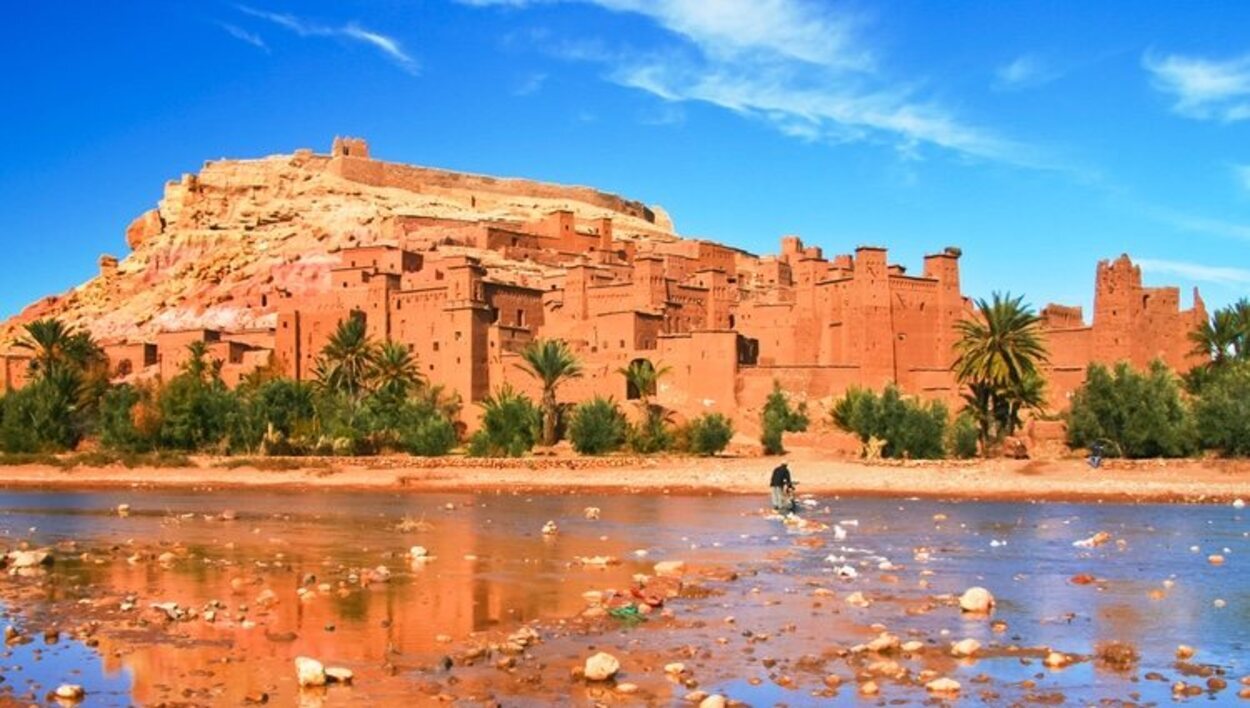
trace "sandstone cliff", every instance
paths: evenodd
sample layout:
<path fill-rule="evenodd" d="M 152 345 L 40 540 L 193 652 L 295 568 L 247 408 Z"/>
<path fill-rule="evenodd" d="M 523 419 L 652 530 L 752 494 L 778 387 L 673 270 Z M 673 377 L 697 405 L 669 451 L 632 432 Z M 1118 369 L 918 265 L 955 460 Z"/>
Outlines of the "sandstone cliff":
<path fill-rule="evenodd" d="M 102 255 L 100 275 L 65 293 L 37 301 L 0 326 L 0 349 L 8 349 L 23 322 L 52 316 L 91 331 L 99 340 L 141 340 L 162 331 L 198 328 L 233 330 L 274 326 L 277 300 L 326 289 L 338 248 L 390 242 L 412 250 L 462 250 L 482 258 L 497 280 L 521 280 L 542 275 L 543 265 L 509 261 L 497 252 L 478 249 L 447 236 L 457 225 L 530 223 L 556 210 L 571 210 L 579 220 L 612 217 L 617 240 L 673 240 L 672 225 L 663 211 L 587 188 L 480 176 L 371 160 L 363 141 L 336 140 L 331 156 L 305 150 L 261 159 L 209 161 L 200 172 L 168 183 L 157 207 L 137 217 L 124 234 L 131 252 L 121 260 Z"/>

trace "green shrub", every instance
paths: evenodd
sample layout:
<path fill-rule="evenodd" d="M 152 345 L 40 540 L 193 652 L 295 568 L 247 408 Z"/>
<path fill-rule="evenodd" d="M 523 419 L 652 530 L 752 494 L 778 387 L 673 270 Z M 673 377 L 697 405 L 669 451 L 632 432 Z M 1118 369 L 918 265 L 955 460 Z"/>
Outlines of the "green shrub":
<path fill-rule="evenodd" d="M 469 454 L 473 456 L 502 456 L 519 457 L 533 448 L 540 436 L 542 420 L 540 411 L 529 398 L 506 384 L 482 402 L 483 411 L 480 429 L 470 438 Z"/>
<path fill-rule="evenodd" d="M 73 449 L 82 437 L 85 422 L 79 406 L 80 376 L 70 369 L 57 369 L 46 375 L 35 379 L 19 390 L 5 395 L 0 428 L 0 449 L 12 453 L 55 452 Z"/>
<path fill-rule="evenodd" d="M 107 449 L 128 452 L 142 452 L 150 450 L 155 446 L 155 440 L 135 424 L 135 410 L 143 400 L 143 392 L 127 383 L 109 389 L 101 398 L 97 429 L 101 444 Z"/>
<path fill-rule="evenodd" d="M 854 434 L 865 444 L 874 437 L 885 442 L 880 454 L 887 458 L 936 459 L 944 457 L 949 415 L 944 404 L 938 401 L 922 402 L 915 398 L 903 396 L 896 386 L 891 384 L 879 395 L 869 390 L 853 388 L 834 404 L 832 413 L 833 421 L 838 427 Z"/>
<path fill-rule="evenodd" d="M 162 422 L 160 434 L 160 443 L 162 448 L 187 451 L 216 449 L 226 442 L 234 418 L 238 413 L 238 400 L 219 379 L 203 380 L 185 373 L 174 377 L 160 392 L 159 401 Z"/>
<path fill-rule="evenodd" d="M 784 432 L 801 432 L 806 430 L 809 422 L 806 413 L 806 403 L 801 403 L 795 408 L 790 407 L 789 398 L 775 379 L 773 390 L 769 395 L 761 414 L 761 441 L 765 455 L 779 455 L 785 452 L 782 440 Z"/>
<path fill-rule="evenodd" d="M 977 456 L 980 433 L 976 420 L 970 415 L 966 413 L 960 413 L 955 419 L 950 431 L 950 439 L 948 448 L 953 456 L 959 459 L 969 459 Z"/>
<path fill-rule="evenodd" d="M 674 446 L 674 437 L 664 410 L 660 406 L 650 405 L 642 421 L 629 427 L 627 434 L 627 443 L 630 450 L 640 454 L 651 454 L 668 450 Z"/>
<path fill-rule="evenodd" d="M 415 422 L 413 426 L 405 432 L 403 443 L 404 449 L 410 454 L 418 456 L 442 456 L 451 451 L 458 443 L 457 431 L 452 421 L 440 412 L 432 411 L 429 415 Z"/>
<path fill-rule="evenodd" d="M 720 413 L 709 413 L 690 420 L 682 432 L 686 449 L 690 452 L 703 456 L 711 456 L 723 451 L 728 445 L 733 435 L 733 428 L 732 421 Z"/>
<path fill-rule="evenodd" d="M 1202 395 L 1194 402 L 1194 413 L 1198 434 L 1204 447 L 1216 450 L 1226 456 L 1250 456 L 1250 364 L 1237 362 L 1213 371 L 1202 387 Z"/>
<path fill-rule="evenodd" d="M 598 455 L 619 450 L 625 442 L 627 430 L 627 420 L 613 399 L 596 396 L 592 400 L 581 403 L 574 408 L 570 417 L 569 428 L 569 436 L 573 447 L 579 454 Z"/>
<path fill-rule="evenodd" d="M 1106 455 L 1133 458 L 1166 457 L 1182 457 L 1196 450 L 1197 434 L 1192 415 L 1182 398 L 1176 377 L 1160 361 L 1152 362 L 1148 372 L 1138 372 L 1125 363 L 1117 364 L 1113 372 L 1098 363 L 1089 366 L 1085 383 L 1073 395 L 1068 416 L 1068 444 L 1075 448 L 1088 448 L 1095 442 L 1103 442 Z"/>

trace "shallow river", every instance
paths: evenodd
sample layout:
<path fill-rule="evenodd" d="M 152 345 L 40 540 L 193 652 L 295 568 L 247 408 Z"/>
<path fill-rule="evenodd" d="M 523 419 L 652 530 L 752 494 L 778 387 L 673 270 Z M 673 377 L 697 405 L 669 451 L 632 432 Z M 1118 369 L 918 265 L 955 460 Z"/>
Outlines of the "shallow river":
<path fill-rule="evenodd" d="M 0 547 L 61 545 L 45 575 L 0 578 L 8 622 L 35 637 L 0 656 L 0 704 L 14 697 L 38 702 L 61 682 L 83 684 L 89 705 L 239 705 L 249 693 L 268 692 L 271 705 L 410 705 L 435 693 L 517 705 L 602 702 L 677 705 L 692 688 L 664 676 L 665 663 L 683 661 L 699 688 L 756 706 L 857 704 L 857 671 L 834 653 L 871 640 L 882 628 L 928 647 L 917 655 L 892 657 L 913 675 L 926 669 L 959 681 L 965 701 L 999 704 L 1025 700 L 1080 704 L 1101 699 L 1170 702 L 1176 680 L 1202 686 L 1214 675 L 1230 685 L 1192 700 L 1233 702 L 1250 665 L 1249 515 L 1230 507 L 979 503 L 820 498 L 802 516 L 829 527 L 805 534 L 762 512 L 763 496 L 596 496 L 233 491 L 219 492 L 0 492 Z M 586 591 L 625 587 L 661 560 L 685 560 L 699 592 L 668 601 L 671 617 L 654 615 L 641 623 L 605 618 L 592 627 L 579 620 Z M 531 621 L 543 637 L 516 666 L 440 666 L 444 658 Z M 614 653 L 622 662 L 620 681 L 638 684 L 639 693 L 624 695 L 569 679 L 569 670 L 599 649 Z M 300 654 L 356 671 L 356 684 L 310 694 L 297 689 L 291 659 Z M 216 621 L 160 622 L 149 604 L 169 601 L 200 610 L 214 600 L 224 604 Z M 963 615 L 949 599 L 971 585 L 988 587 L 999 601 L 991 618 Z M 930 700 L 921 685 L 884 678 L 874 702 L 921 703 Z M 1141 661 L 1122 670 L 1090 657 L 1098 646 L 1115 640 L 1135 647 Z M 89 618 L 102 621 L 94 648 L 67 636 L 48 644 L 41 634 L 52 623 L 66 633 Z M 1042 666 L 1041 646 L 1086 659 L 1060 670 Z M 966 637 L 982 642 L 978 658 L 953 659 L 948 644 Z M 391 572 L 390 582 L 349 582 L 381 564 Z M 590 556 L 613 556 L 622 562 L 599 570 L 574 562 Z M 1102 530 L 1109 542 L 1086 550 L 1072 544 Z M 413 565 L 407 549 L 423 545 L 434 559 Z M 1195 657 L 1181 664 L 1174 654 L 1181 643 L 1195 647 Z M 822 679 L 832 673 L 846 681 L 839 691 L 828 691 Z M 843 600 L 857 590 L 872 604 L 856 608 Z M 421 530 L 397 531 L 404 518 L 423 522 Z M 555 536 L 540 533 L 548 519 L 560 526 Z M 838 578 L 836 567 L 855 568 L 856 578 Z M 601 519 L 586 519 L 585 507 L 601 507 Z M 276 602 L 256 603 L 269 590 Z"/>

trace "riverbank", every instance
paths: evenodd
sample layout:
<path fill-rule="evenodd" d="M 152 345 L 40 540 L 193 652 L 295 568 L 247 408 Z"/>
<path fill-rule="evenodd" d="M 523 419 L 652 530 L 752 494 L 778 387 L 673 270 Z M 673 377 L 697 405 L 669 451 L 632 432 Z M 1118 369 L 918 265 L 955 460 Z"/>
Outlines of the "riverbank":
<path fill-rule="evenodd" d="M 770 470 L 780 458 L 736 457 L 583 458 L 560 456 L 540 456 L 511 460 L 456 458 L 434 459 L 384 456 L 371 458 L 283 459 L 191 458 L 185 466 L 128 468 L 120 464 L 61 467 L 49 464 L 0 465 L 0 486 L 30 488 L 312 488 L 429 491 L 555 491 L 611 493 L 760 494 Z M 1250 496 L 1250 461 L 1207 460 L 1108 461 L 1100 470 L 1091 470 L 1083 460 L 995 460 L 889 463 L 826 458 L 816 451 L 799 451 L 787 456 L 800 492 L 831 496 L 910 497 L 1002 501 L 1037 501 L 1224 503 Z"/>

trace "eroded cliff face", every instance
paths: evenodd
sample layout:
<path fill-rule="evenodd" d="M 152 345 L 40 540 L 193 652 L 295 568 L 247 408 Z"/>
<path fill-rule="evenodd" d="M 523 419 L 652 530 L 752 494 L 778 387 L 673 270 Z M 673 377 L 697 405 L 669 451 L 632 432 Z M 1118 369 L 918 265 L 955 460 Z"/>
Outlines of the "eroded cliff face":
<path fill-rule="evenodd" d="M 137 217 L 124 233 L 131 252 L 119 260 L 102 256 L 100 275 L 63 294 L 42 299 L 0 326 L 0 349 L 7 349 L 27 321 L 52 316 L 92 332 L 98 340 L 142 340 L 162 331 L 198 328 L 233 330 L 273 327 L 278 301 L 328 289 L 330 268 L 338 262 L 337 249 L 384 242 L 423 252 L 435 248 L 462 250 L 479 255 L 501 280 L 541 274 L 541 266 L 508 261 L 495 251 L 482 251 L 446 235 L 461 225 L 532 222 L 556 210 L 570 210 L 580 219 L 612 218 L 617 239 L 672 240 L 672 223 L 641 204 L 586 188 L 479 176 L 383 162 L 340 152 L 336 141 L 336 155 L 318 155 L 306 150 L 254 160 L 227 160 L 207 163 L 200 173 L 168 183 L 157 207 Z"/>

